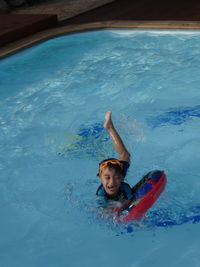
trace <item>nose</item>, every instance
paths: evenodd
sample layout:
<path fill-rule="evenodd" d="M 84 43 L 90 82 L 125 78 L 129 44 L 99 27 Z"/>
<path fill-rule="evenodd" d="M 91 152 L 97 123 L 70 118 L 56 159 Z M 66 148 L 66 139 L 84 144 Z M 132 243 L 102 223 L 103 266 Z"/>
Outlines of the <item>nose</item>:
<path fill-rule="evenodd" d="M 110 186 L 115 186 L 116 184 L 116 179 L 113 178 L 115 177 L 111 177 L 110 182 Z"/>

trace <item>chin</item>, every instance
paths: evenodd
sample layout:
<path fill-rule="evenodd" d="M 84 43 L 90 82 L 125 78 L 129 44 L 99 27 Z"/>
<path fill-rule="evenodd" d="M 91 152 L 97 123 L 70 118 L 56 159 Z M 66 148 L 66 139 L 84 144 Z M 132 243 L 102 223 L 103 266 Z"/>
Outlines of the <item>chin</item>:
<path fill-rule="evenodd" d="M 112 197 L 115 197 L 118 193 L 118 191 L 113 192 L 113 191 L 108 190 L 107 193 L 109 195 Z"/>

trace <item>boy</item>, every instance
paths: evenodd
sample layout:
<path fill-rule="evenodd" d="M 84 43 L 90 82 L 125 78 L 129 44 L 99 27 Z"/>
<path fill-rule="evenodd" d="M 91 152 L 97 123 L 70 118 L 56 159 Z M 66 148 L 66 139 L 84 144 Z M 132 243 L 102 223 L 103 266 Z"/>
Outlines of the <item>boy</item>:
<path fill-rule="evenodd" d="M 130 186 L 126 183 L 124 181 L 127 171 L 130 165 L 130 155 L 125 146 L 122 140 L 114 127 L 111 117 L 111 111 L 108 111 L 105 116 L 105 120 L 104 127 L 110 135 L 115 149 L 118 154 L 118 159 L 112 158 L 107 159 L 103 161 L 99 164 L 99 171 L 98 175 L 101 182 L 101 184 L 97 190 L 96 195 L 102 200 L 101 205 L 107 206 L 108 202 L 117 201 L 121 203 L 133 197 L 133 192 Z"/>

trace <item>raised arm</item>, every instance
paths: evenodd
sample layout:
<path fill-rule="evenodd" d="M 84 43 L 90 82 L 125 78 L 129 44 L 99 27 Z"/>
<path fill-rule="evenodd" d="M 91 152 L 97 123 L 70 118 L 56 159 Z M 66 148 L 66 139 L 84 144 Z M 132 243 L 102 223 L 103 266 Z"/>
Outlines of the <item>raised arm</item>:
<path fill-rule="evenodd" d="M 115 150 L 118 154 L 118 159 L 121 160 L 129 162 L 130 160 L 130 154 L 127 150 L 121 138 L 115 128 L 112 121 L 111 116 L 112 111 L 108 111 L 105 116 L 105 120 L 104 127 L 109 133 L 112 139 L 113 145 L 115 149 Z"/>

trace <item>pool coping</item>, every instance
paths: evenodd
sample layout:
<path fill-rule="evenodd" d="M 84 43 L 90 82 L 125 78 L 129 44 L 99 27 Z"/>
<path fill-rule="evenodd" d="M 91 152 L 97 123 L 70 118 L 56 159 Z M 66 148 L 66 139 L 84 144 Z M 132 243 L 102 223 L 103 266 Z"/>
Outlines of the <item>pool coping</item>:
<path fill-rule="evenodd" d="M 32 35 L 19 40 L 0 48 L 0 58 L 3 58 L 19 51 L 26 48 L 49 39 L 60 36 L 74 33 L 87 31 L 107 29 L 110 28 L 117 28 L 148 29 L 170 29 L 185 30 L 183 29 L 192 30 L 200 30 L 200 21 L 121 21 L 109 21 L 90 23 L 56 27 L 41 31 Z"/>

